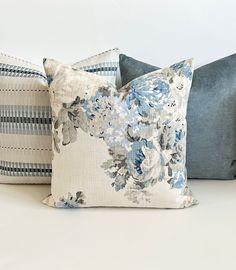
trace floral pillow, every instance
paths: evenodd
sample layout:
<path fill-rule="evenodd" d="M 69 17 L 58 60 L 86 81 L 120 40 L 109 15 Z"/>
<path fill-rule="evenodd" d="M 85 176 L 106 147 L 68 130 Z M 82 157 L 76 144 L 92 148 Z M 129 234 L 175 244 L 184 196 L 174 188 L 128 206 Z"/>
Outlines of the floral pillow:
<path fill-rule="evenodd" d="M 53 144 L 52 179 L 52 194 L 44 200 L 45 204 L 60 208 L 90 207 L 97 206 L 132 207 L 177 208 L 188 207 L 197 203 L 187 185 L 187 178 L 185 165 L 186 137 L 186 109 L 193 72 L 192 59 L 183 61 L 166 68 L 155 71 L 135 79 L 117 91 L 113 85 L 105 79 L 97 75 L 82 71 L 50 59 L 45 59 L 44 66 L 47 76 L 51 78 L 50 89 L 49 87 L 53 117 Z"/>

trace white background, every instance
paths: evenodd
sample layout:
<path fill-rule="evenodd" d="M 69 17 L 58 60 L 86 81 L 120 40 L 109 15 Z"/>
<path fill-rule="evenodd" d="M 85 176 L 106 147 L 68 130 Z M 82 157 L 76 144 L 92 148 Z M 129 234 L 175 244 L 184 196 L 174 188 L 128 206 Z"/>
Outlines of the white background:
<path fill-rule="evenodd" d="M 0 269 L 7 270 L 80 270 L 178 270 L 209 270 L 236 269 L 235 253 L 236 233 L 236 181 L 208 181 L 193 181 L 189 183 L 200 202 L 199 206 L 183 210 L 129 209 L 90 209 L 74 211 L 70 210 L 66 211 L 53 209 L 42 205 L 40 201 L 50 193 L 50 186 L 22 186 L 4 185 L 0 186 Z M 56 0 L 0 0 L 0 50 L 25 59 L 41 64 L 43 57 L 52 57 L 65 62 L 74 62 L 107 49 L 118 47 L 126 54 L 155 65 L 163 66 L 194 56 L 197 66 L 236 52 L 236 21 L 235 16 L 236 0 L 123 0 Z"/>
<path fill-rule="evenodd" d="M 164 66 L 189 57 L 194 57 L 197 66 L 236 52 L 236 21 L 235 17 L 236 7 L 236 0 L 122 0 L 30 0 L 0 0 L 0 50 L 14 55 L 19 56 L 40 64 L 43 57 L 52 57 L 65 62 L 74 62 L 107 49 L 118 47 L 126 54 L 155 65 Z"/>

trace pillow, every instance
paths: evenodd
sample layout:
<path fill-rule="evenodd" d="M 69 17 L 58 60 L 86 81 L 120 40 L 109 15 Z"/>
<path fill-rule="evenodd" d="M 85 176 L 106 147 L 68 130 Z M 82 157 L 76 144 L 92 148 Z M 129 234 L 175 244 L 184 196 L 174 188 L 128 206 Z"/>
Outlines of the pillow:
<path fill-rule="evenodd" d="M 50 107 L 47 78 L 42 68 L 27 61 L 1 53 L 0 56 L 0 148 L 0 183 L 26 183 L 30 184 L 43 183 L 50 183 L 51 177 L 51 160 L 52 156 L 51 141 L 51 109 Z M 105 77 L 112 83 L 115 83 L 119 57 L 119 53 L 118 49 L 114 49 L 89 58 L 73 65 L 74 66 Z"/>
<path fill-rule="evenodd" d="M 119 57 L 119 61 L 120 73 L 122 85 L 123 86 L 125 85 L 134 79 L 143 75 L 159 69 L 161 68 L 157 67 L 156 67 L 137 60 L 131 57 L 127 56 L 123 54 L 120 54 Z"/>
<path fill-rule="evenodd" d="M 236 53 L 227 57 L 201 67 L 195 70 L 189 98 L 187 115 L 188 125 L 187 148 L 187 169 L 189 178 L 230 179 L 236 178 L 236 93 Z M 133 59 L 124 55 L 120 55 L 120 64 L 121 78 L 123 85 L 127 83 L 131 80 L 146 73 L 157 69 L 157 68 Z"/>
<path fill-rule="evenodd" d="M 83 60 L 74 64 L 73 63 L 73 67 L 81 69 L 85 71 L 93 73 L 104 77 L 109 81 L 115 85 L 117 78 L 117 74 L 119 63 L 119 49 L 115 48 L 116 49 L 109 50 Z"/>
<path fill-rule="evenodd" d="M 0 56 L 0 144 L 0 183 L 30 183 L 34 184 L 39 183 L 50 183 L 51 171 L 51 113 L 48 90 L 47 78 L 42 68 L 27 61 L 23 60 L 1 53 Z"/>
<path fill-rule="evenodd" d="M 105 79 L 96 75 L 84 72 L 50 59 L 45 59 L 44 64 L 46 73 L 52 80 L 49 88 L 53 117 L 53 156 L 52 195 L 44 200 L 45 204 L 60 208 L 89 207 L 99 206 L 132 207 L 181 208 L 193 205 L 196 201 L 186 185 L 185 155 L 186 133 L 186 108 L 193 71 L 192 60 L 187 60 L 157 71 L 148 74 L 134 80 L 118 91 L 114 86 Z"/>

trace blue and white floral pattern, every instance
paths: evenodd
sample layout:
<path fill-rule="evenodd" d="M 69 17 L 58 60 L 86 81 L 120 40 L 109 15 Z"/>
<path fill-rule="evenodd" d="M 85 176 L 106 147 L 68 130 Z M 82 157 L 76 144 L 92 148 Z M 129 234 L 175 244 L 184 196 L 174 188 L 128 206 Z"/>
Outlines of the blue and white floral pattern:
<path fill-rule="evenodd" d="M 77 191 L 74 197 L 70 192 L 67 195 L 67 197 L 64 196 L 58 199 L 60 200 L 54 204 L 58 208 L 79 208 L 80 206 L 85 204 L 85 196 L 83 192 L 82 191 Z"/>
<path fill-rule="evenodd" d="M 186 107 L 193 73 L 192 60 L 187 60 L 174 65 L 169 68 L 155 71 L 134 80 L 118 91 L 110 83 L 104 83 L 91 92 L 83 89 L 75 94 L 71 102 L 54 103 L 60 106 L 57 111 L 53 110 L 53 120 L 54 150 L 60 153 L 60 149 L 77 141 L 77 133 L 79 129 L 96 138 L 106 143 L 110 159 L 104 161 L 101 165 L 111 180 L 110 184 L 116 192 L 125 191 L 124 196 L 134 204 L 139 204 L 141 200 L 150 203 L 153 195 L 150 188 L 155 186 L 159 182 L 165 182 L 169 184 L 170 189 L 176 189 L 185 190 L 187 179 L 185 165 L 186 123 Z M 79 201 L 69 194 L 67 198 L 63 198 L 57 203 L 65 207 L 72 207 Z M 52 101 L 57 101 L 56 94 L 61 98 L 58 93 L 51 92 Z M 58 136 L 60 128 L 62 132 L 62 139 Z M 47 74 L 51 78 L 53 74 Z"/>

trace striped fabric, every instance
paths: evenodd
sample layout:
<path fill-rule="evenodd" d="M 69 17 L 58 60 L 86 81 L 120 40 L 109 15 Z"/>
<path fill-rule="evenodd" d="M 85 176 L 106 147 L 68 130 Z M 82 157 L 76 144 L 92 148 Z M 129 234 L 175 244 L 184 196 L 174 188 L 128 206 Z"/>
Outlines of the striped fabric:
<path fill-rule="evenodd" d="M 107 51 L 91 57 L 81 61 L 74 64 L 73 67 L 82 69 L 83 70 L 89 72 L 94 73 L 98 75 L 103 76 L 108 80 L 115 85 L 117 77 L 119 61 L 119 49 L 115 49 Z"/>
<path fill-rule="evenodd" d="M 48 92 L 47 79 L 42 68 L 31 63 L 2 53 L 0 56 L 0 183 L 50 183 L 51 175 L 51 115 Z"/>
<path fill-rule="evenodd" d="M 35 177 L 50 177 L 52 171 L 51 164 L 28 163 L 14 162 L 1 161 L 0 164 L 0 170 L 2 175 L 9 176 L 21 176 L 26 177 L 30 176 Z"/>
<path fill-rule="evenodd" d="M 51 140 L 51 113 L 48 90 L 47 78 L 42 67 L 33 64 L 27 61 L 4 54 L 0 52 L 0 183 L 33 184 L 51 183 L 51 161 L 52 157 Z M 119 52 L 118 48 L 94 56 L 74 64 L 73 67 L 97 74 L 106 77 L 111 83 L 115 84 L 117 75 Z"/>
<path fill-rule="evenodd" d="M 115 62 L 103 62 L 105 63 L 100 63 L 97 65 L 90 65 L 79 68 L 87 72 L 96 73 L 97 75 L 111 77 L 109 76 L 114 76 L 115 72 L 116 74 L 117 67 L 117 63 Z"/>
<path fill-rule="evenodd" d="M 19 77 L 24 77 L 37 78 L 41 78 L 46 80 L 46 79 L 45 75 L 38 71 L 33 69 L 20 66 L 12 65 L 8 64 L 0 63 L 0 76 L 4 76 Z"/>
<path fill-rule="evenodd" d="M 51 135 L 51 112 L 49 106 L 39 106 L 17 105 L 0 105 L 0 133 L 13 134 L 20 134 L 43 135 Z"/>

